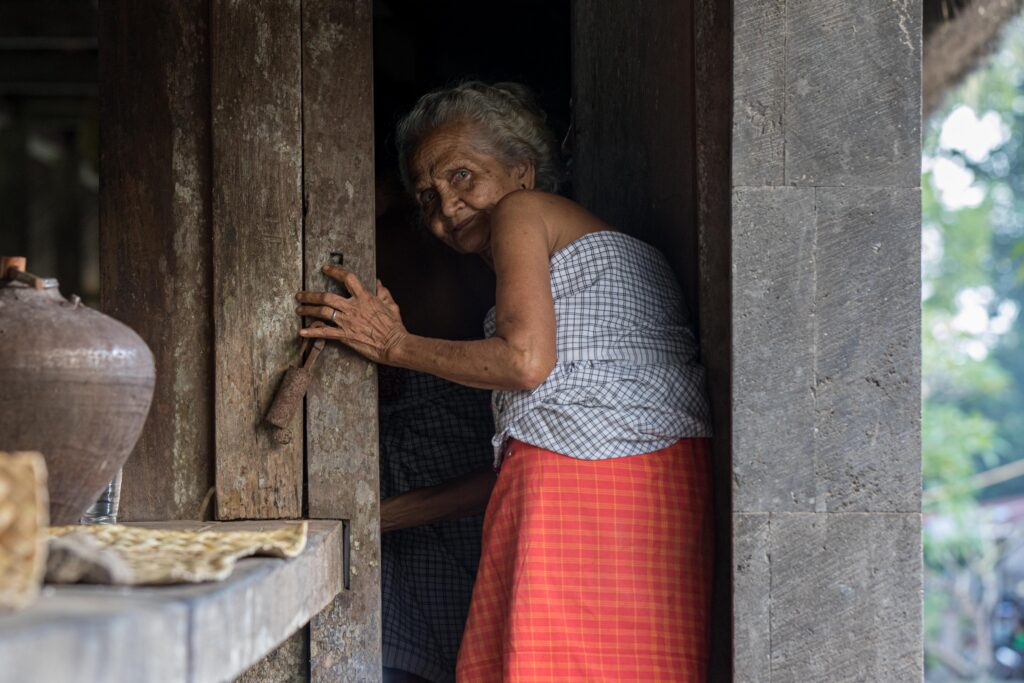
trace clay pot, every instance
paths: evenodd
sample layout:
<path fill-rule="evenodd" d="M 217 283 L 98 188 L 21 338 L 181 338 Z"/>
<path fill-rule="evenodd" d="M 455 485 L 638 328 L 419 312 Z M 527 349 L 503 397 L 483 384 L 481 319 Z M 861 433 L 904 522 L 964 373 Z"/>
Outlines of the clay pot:
<path fill-rule="evenodd" d="M 80 303 L 75 296 L 71 302 L 60 295 L 55 280 L 46 280 L 25 274 L 23 260 L 12 268 L 9 260 L 0 261 L 0 451 L 41 451 L 48 471 L 51 524 L 76 524 L 128 458 L 141 432 L 152 399 L 155 376 L 153 357 L 145 342 L 129 327 Z"/>

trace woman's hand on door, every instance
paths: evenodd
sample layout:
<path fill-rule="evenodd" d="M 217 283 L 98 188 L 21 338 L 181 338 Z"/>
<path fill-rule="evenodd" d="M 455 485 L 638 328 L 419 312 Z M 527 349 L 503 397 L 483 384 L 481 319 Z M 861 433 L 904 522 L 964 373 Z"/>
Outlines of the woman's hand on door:
<path fill-rule="evenodd" d="M 400 311 L 389 290 L 378 279 L 375 293 L 368 291 L 354 273 L 340 266 L 329 265 L 322 268 L 325 274 L 342 284 L 351 296 L 346 297 L 335 293 L 320 291 L 302 291 L 295 296 L 300 303 L 295 312 L 304 317 L 321 319 L 329 324 L 325 327 L 305 327 L 299 334 L 305 338 L 322 338 L 339 341 L 374 362 L 387 364 L 391 352 L 408 334 L 402 321 Z"/>

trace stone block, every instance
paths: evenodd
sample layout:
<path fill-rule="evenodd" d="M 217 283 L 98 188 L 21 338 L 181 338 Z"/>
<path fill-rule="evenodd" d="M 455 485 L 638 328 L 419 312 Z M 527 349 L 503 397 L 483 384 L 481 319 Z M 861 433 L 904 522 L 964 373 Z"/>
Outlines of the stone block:
<path fill-rule="evenodd" d="M 918 189 L 818 188 L 817 195 L 816 302 L 815 306 L 817 363 L 815 456 L 819 486 L 818 510 L 918 512 L 921 498 L 920 422 L 920 202 Z"/>
<path fill-rule="evenodd" d="M 783 513 L 770 515 L 772 683 L 871 683 L 921 682 L 923 674 L 922 642 L 922 591 L 919 513 Z"/>
<path fill-rule="evenodd" d="M 734 186 L 783 185 L 785 144 L 783 115 L 785 108 L 785 40 L 786 0 L 766 0 L 762 2 L 736 3 L 734 9 L 732 172 Z"/>
<path fill-rule="evenodd" d="M 814 261 L 814 189 L 795 188 L 734 189 L 732 241 L 733 361 L 733 508 L 734 512 L 813 511 L 816 492 L 814 465 L 814 362 L 813 351 Z"/>
<path fill-rule="evenodd" d="M 771 640 L 770 635 L 770 590 L 771 584 L 769 546 L 769 514 L 733 514 L 733 598 L 735 606 L 733 624 L 734 663 L 733 680 L 745 683 L 770 683 Z"/>
<path fill-rule="evenodd" d="M 919 185 L 920 139 L 920 106 L 921 13 L 919 0 L 868 0 L 864 2 L 822 2 L 818 0 L 791 0 L 787 1 L 785 137 L 786 183 L 798 185 L 915 187 Z"/>

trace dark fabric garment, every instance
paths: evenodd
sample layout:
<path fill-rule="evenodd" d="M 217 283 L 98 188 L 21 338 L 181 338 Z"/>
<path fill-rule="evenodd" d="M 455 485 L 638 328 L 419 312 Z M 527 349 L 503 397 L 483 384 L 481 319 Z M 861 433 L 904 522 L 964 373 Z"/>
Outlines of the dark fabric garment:
<path fill-rule="evenodd" d="M 435 683 L 453 682 L 455 662 L 467 614 L 480 552 L 483 515 L 389 533 L 382 538 L 382 613 L 384 666 L 412 673 Z M 382 367 L 380 375 L 380 413 L 381 497 L 388 497 L 413 489 L 437 485 L 491 466 L 493 456 L 490 441 L 494 431 L 489 392 L 460 386 L 427 374 Z"/>

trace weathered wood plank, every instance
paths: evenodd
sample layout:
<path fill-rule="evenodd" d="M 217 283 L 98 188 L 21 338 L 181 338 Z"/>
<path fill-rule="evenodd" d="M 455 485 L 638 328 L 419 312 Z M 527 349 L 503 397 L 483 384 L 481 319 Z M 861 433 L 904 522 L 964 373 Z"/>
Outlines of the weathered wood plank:
<path fill-rule="evenodd" d="M 305 230 L 305 286 L 311 289 L 334 287 L 319 270 L 335 252 L 344 254 L 344 264 L 371 286 L 375 279 L 372 53 L 371 2 L 363 1 L 305 0 L 303 7 L 303 70 Z M 318 362 L 316 380 L 307 397 L 308 499 L 310 516 L 349 520 L 350 548 L 349 585 L 333 606 L 312 621 L 311 672 L 314 681 L 378 681 L 381 671 L 380 623 L 377 390 L 375 366 L 353 353 L 331 344 Z"/>
<path fill-rule="evenodd" d="M 112 0 L 99 5 L 101 151 L 103 178 L 100 190 L 101 308 L 139 332 L 154 354 L 157 382 L 149 418 L 131 458 L 125 465 L 120 507 L 122 517 L 127 520 L 196 518 L 213 478 L 212 334 L 210 274 L 211 270 L 208 0 L 158 0 L 146 3 Z"/>
<path fill-rule="evenodd" d="M 734 534 L 730 522 L 732 478 L 731 466 L 732 398 L 731 200 L 724 188 L 731 187 L 732 163 L 731 153 L 732 121 L 721 113 L 730 110 L 733 100 L 730 75 L 733 71 L 733 2 L 729 0 L 698 0 L 694 4 L 694 73 L 697 200 L 699 327 L 702 360 L 706 369 L 714 432 L 712 443 L 716 514 L 715 523 L 715 579 L 712 599 L 711 652 L 709 681 L 733 680 L 733 624 L 732 545 Z"/>
<path fill-rule="evenodd" d="M 259 423 L 287 366 L 296 359 L 299 322 L 294 313 L 294 295 L 302 285 L 301 126 L 301 71 L 300 0 L 243 2 L 214 0 L 211 15 L 213 172 L 213 251 L 217 514 L 220 519 L 297 517 L 302 513 L 303 455 L 301 438 L 283 446 L 275 443 Z"/>
<path fill-rule="evenodd" d="M 219 596 L 216 601 L 205 597 L 189 601 L 192 621 L 191 644 L 193 655 L 191 672 L 196 680 L 226 680 L 237 675 L 272 651 L 286 665 L 294 665 L 293 673 L 296 678 L 306 678 L 307 660 L 297 661 L 293 655 L 295 648 L 304 651 L 303 634 L 297 631 L 330 603 L 342 588 L 342 525 L 334 521 L 310 522 L 309 545 L 302 555 L 289 562 L 266 562 L 263 569 L 253 567 L 250 577 L 240 573 L 235 589 Z M 273 523 L 251 522 L 227 526 L 227 528 L 261 528 Z M 219 639 L 232 647 L 210 646 Z M 290 636 L 291 643 L 280 649 L 274 649 Z"/>
<path fill-rule="evenodd" d="M 300 556 L 289 560 L 258 558 L 241 560 L 230 577 L 222 582 L 162 587 L 132 587 L 61 586 L 47 591 L 35 605 L 21 612 L 0 617 L 0 683 L 28 681 L 69 681 L 115 683 L 209 682 L 231 680 L 279 644 L 326 605 L 341 590 L 342 524 L 329 521 L 310 521 L 308 545 Z M 212 523 L 216 528 L 252 530 L 280 526 L 281 522 Z M 181 522 L 145 525 L 185 529 L 209 525 Z"/>
<path fill-rule="evenodd" d="M 34 606 L 23 612 L 0 617 L 0 683 L 24 683 L 28 681 L 74 681 L 78 683 L 162 682 L 169 683 L 184 683 L 188 682 L 187 609 L 178 603 L 162 606 L 114 594 L 114 590 L 69 587 L 48 591 Z"/>

